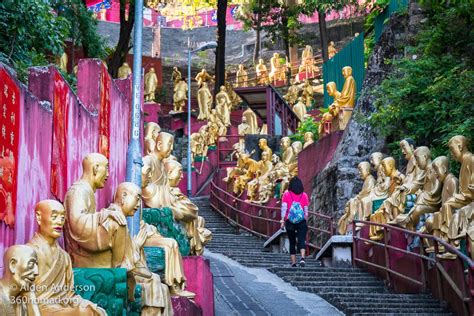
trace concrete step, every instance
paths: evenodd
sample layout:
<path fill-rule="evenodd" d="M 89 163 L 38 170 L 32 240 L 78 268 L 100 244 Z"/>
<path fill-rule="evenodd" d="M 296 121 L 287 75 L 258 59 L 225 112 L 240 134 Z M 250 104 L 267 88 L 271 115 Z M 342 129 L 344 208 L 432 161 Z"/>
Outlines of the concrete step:
<path fill-rule="evenodd" d="M 323 281 L 300 281 L 296 282 L 289 278 L 282 278 L 286 281 L 299 288 L 302 287 L 327 288 L 329 287 L 336 288 L 341 288 L 339 289 L 345 288 L 349 283 L 345 280 L 334 280 L 329 282 L 325 280 Z M 375 287 L 384 288 L 384 283 L 377 280 L 373 281 L 364 281 L 360 280 L 353 283 L 353 286 L 362 287 Z"/>
<path fill-rule="evenodd" d="M 339 289 L 340 290 L 346 292 L 357 293 L 361 294 L 362 293 L 368 294 L 369 293 L 378 293 L 375 294 L 387 292 L 387 289 L 383 286 L 346 286 L 342 289 L 336 286 L 334 287 L 329 284 L 325 287 L 303 286 L 297 286 L 298 289 L 302 291 L 314 293 L 318 294 L 333 293 Z"/>
<path fill-rule="evenodd" d="M 302 282 L 320 282 L 325 281 L 323 282 L 334 281 L 344 281 L 347 285 L 352 283 L 358 285 L 362 282 L 372 281 L 375 282 L 379 282 L 383 284 L 384 283 L 375 277 L 362 275 L 356 276 L 347 276 L 341 277 L 337 275 L 316 276 L 312 275 L 300 276 L 288 275 L 281 278 L 295 283 Z"/>
<path fill-rule="evenodd" d="M 409 313 L 418 315 L 418 313 L 424 313 L 432 315 L 436 313 L 446 313 L 442 309 L 436 308 L 415 308 L 411 306 L 403 307 L 403 305 L 396 308 L 350 308 L 345 311 L 349 314 L 368 313 L 373 313 L 389 315 L 392 314 L 405 315 Z"/>
<path fill-rule="evenodd" d="M 453 314 L 446 312 L 442 312 L 440 313 L 400 313 L 403 314 L 405 316 L 453 316 Z M 386 316 L 398 314 L 399 313 L 394 312 L 386 314 L 380 313 L 371 313 L 373 312 L 367 313 L 362 313 L 356 312 L 358 313 L 353 313 L 352 316 Z"/>

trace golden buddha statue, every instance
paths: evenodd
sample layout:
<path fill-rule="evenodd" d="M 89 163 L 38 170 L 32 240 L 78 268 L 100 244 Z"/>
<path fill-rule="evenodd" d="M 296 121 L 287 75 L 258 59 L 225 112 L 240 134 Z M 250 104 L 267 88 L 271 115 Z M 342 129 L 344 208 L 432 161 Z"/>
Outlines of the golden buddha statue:
<path fill-rule="evenodd" d="M 274 188 L 273 183 L 267 182 L 265 183 L 260 185 L 259 188 L 258 193 L 258 197 L 253 201 L 251 202 L 263 205 L 267 204 L 269 201 L 273 196 L 273 192 Z"/>
<path fill-rule="evenodd" d="M 56 57 L 56 63 L 60 70 L 64 71 L 65 73 L 69 72 L 67 71 L 68 61 L 68 56 L 66 52 L 63 52 L 60 57 Z"/>
<path fill-rule="evenodd" d="M 337 53 L 337 49 L 336 49 L 334 41 L 330 41 L 328 48 L 328 58 L 330 59 L 334 57 Z"/>
<path fill-rule="evenodd" d="M 438 175 L 434 167 L 436 164 L 438 172 L 448 172 L 448 164 L 449 160 L 444 156 L 440 156 L 433 161 L 427 168 L 425 182 L 422 188 L 419 192 L 414 206 L 410 210 L 408 214 L 401 214 L 395 219 L 395 223 L 400 226 L 415 231 L 422 215 L 432 213 L 439 211 L 441 204 L 441 196 L 443 189 L 443 182 L 439 180 L 445 178 L 447 174 L 442 174 Z M 420 157 L 415 155 L 416 161 L 418 166 L 425 164 L 426 162 L 416 157 Z"/>
<path fill-rule="evenodd" d="M 202 87 L 200 86 L 205 82 L 212 82 L 213 80 L 213 76 L 211 76 L 204 68 L 196 75 L 195 80 L 197 81 L 198 87 Z"/>
<path fill-rule="evenodd" d="M 361 201 L 363 212 L 359 219 L 368 221 L 372 213 L 373 201 L 385 199 L 389 196 L 390 182 L 391 181 L 390 177 L 385 174 L 384 169 L 381 163 L 383 159 L 383 154 L 379 152 L 375 152 L 370 155 L 370 162 L 374 170 L 376 170 L 376 174 L 377 176 L 375 185 L 368 196 L 362 198 Z M 362 225 L 358 225 L 359 228 Z"/>
<path fill-rule="evenodd" d="M 303 143 L 299 141 L 296 141 L 291 144 L 295 157 L 295 161 L 291 164 L 289 166 L 289 171 L 291 176 L 293 176 L 293 177 L 298 175 L 298 162 L 297 157 L 298 159 L 298 155 L 303 149 Z"/>
<path fill-rule="evenodd" d="M 179 81 L 183 80 L 182 79 L 182 75 L 178 68 L 179 67 L 173 67 L 173 69 L 171 79 L 175 86 Z"/>
<path fill-rule="evenodd" d="M 395 159 L 392 157 L 388 157 L 383 159 L 381 163 L 382 168 L 385 175 L 390 178 L 390 187 L 388 190 L 388 194 L 392 194 L 398 186 L 402 184 L 405 176 L 396 169 Z M 391 214 L 389 214 L 387 209 L 382 206 L 374 214 L 370 215 L 370 221 L 382 224 L 386 224 L 390 218 Z M 370 226 L 369 237 L 373 240 L 381 240 L 383 237 L 382 228 L 375 226 Z"/>
<path fill-rule="evenodd" d="M 341 94 L 337 89 L 336 83 L 331 81 L 326 84 L 326 90 L 329 96 L 333 98 L 333 102 L 329 107 L 329 112 L 332 116 L 334 118 L 338 118 L 339 114 L 340 106 L 337 100 L 340 98 Z"/>
<path fill-rule="evenodd" d="M 133 254 L 122 242 L 127 234 L 126 220 L 117 204 L 112 204 L 107 208 L 96 211 L 95 191 L 103 188 L 108 177 L 108 161 L 106 157 L 98 153 L 90 153 L 82 161 L 83 176 L 71 186 L 66 193 L 65 200 L 66 217 L 65 244 L 71 258 L 74 267 L 110 267 L 110 262 L 113 262 L 112 267 L 121 267 L 124 257 L 133 262 Z"/>
<path fill-rule="evenodd" d="M 254 111 L 249 107 L 243 112 L 242 117 L 246 117 L 247 125 L 248 123 L 250 127 L 249 131 L 249 134 L 258 134 L 259 132 L 258 122 L 257 117 Z"/>
<path fill-rule="evenodd" d="M 287 92 L 283 97 L 287 102 L 290 105 L 294 105 L 298 99 L 299 90 L 298 85 L 297 86 L 294 82 L 294 79 L 290 79 L 290 87 L 289 87 Z"/>
<path fill-rule="evenodd" d="M 374 177 L 372 176 L 371 171 L 370 163 L 365 161 L 358 164 L 358 170 L 361 178 L 364 182 L 361 191 L 354 197 L 349 200 L 345 205 L 345 212 L 341 217 L 338 222 L 338 231 L 340 235 L 346 235 L 348 231 L 348 225 L 351 224 L 354 219 L 363 219 L 364 215 L 362 205 L 362 199 L 368 196 L 375 186 L 376 181 Z"/>
<path fill-rule="evenodd" d="M 263 59 L 259 59 L 259 63 L 256 66 L 256 70 L 255 68 L 256 74 L 257 85 L 267 85 L 268 83 L 269 78 L 267 68 L 264 63 L 264 61 Z"/>
<path fill-rule="evenodd" d="M 4 271 L 3 277 L 0 281 L 0 315 L 35 316 L 42 316 L 37 303 L 37 299 L 34 286 L 34 282 L 38 276 L 38 262 L 37 255 L 33 248 L 23 245 L 14 245 L 6 249 L 3 255 Z"/>
<path fill-rule="evenodd" d="M 260 138 L 258 144 L 259 147 L 263 155 L 263 152 L 266 152 L 268 156 L 268 161 L 271 158 L 273 153 L 271 149 L 268 145 L 267 140 L 266 138 Z"/>
<path fill-rule="evenodd" d="M 218 114 L 216 108 L 212 109 L 209 117 L 209 121 L 208 123 L 210 127 L 209 129 L 210 133 L 215 140 L 214 143 L 216 143 L 218 139 L 218 138 L 222 140 L 226 137 L 227 132 L 227 128 L 223 122 Z"/>
<path fill-rule="evenodd" d="M 118 72 L 117 78 L 120 79 L 127 79 L 132 73 L 132 71 L 130 67 L 127 62 L 125 62 L 122 64 L 123 65 L 119 67 Z"/>
<path fill-rule="evenodd" d="M 242 154 L 241 156 L 244 173 L 235 179 L 233 187 L 233 191 L 237 196 L 241 196 L 247 187 L 248 182 L 255 178 L 259 172 L 260 164 L 255 160 L 251 158 L 249 154 Z"/>
<path fill-rule="evenodd" d="M 349 66 L 347 66 L 342 68 L 342 73 L 345 79 L 344 85 L 339 97 L 336 100 L 339 107 L 339 129 L 344 130 L 348 123 L 350 119 L 352 114 L 352 110 L 355 104 L 356 88 L 356 84 L 354 79 L 352 76 L 352 68 Z"/>
<path fill-rule="evenodd" d="M 247 87 L 248 85 L 248 75 L 244 68 L 244 66 L 243 64 L 239 64 L 237 73 L 236 74 L 236 86 L 237 88 L 242 87 Z"/>
<path fill-rule="evenodd" d="M 299 73 L 301 73 L 305 72 L 307 75 L 307 77 L 314 77 L 315 68 L 314 61 L 313 50 L 311 46 L 310 45 L 306 45 L 306 46 L 302 53 L 301 60 L 301 64 L 299 68 Z"/>
<path fill-rule="evenodd" d="M 281 64 L 280 63 L 280 57 L 278 53 L 274 53 L 272 58 L 270 60 L 271 70 L 269 76 L 270 82 L 275 83 L 275 82 L 285 80 L 285 73 Z"/>
<path fill-rule="evenodd" d="M 331 113 L 327 112 L 322 115 L 322 118 L 318 127 L 318 130 L 319 138 L 321 138 L 331 133 L 332 127 L 333 117 Z"/>
<path fill-rule="evenodd" d="M 261 156 L 261 160 L 258 162 L 259 168 L 256 174 L 256 177 L 247 183 L 247 195 L 249 201 L 253 201 L 257 200 L 259 187 L 269 183 L 269 176 L 273 168 L 273 164 L 270 160 L 272 156 L 270 155 L 268 151 L 263 151 Z"/>
<path fill-rule="evenodd" d="M 188 95 L 188 85 L 185 80 L 185 79 L 180 80 L 182 81 L 177 82 L 177 83 L 174 88 L 173 103 L 173 109 L 171 113 L 179 113 L 183 112 L 188 98 L 187 93 Z"/>
<path fill-rule="evenodd" d="M 281 161 L 288 167 L 297 160 L 296 154 L 294 152 L 292 147 L 291 146 L 291 139 L 286 136 L 281 138 L 280 143 L 281 153 Z"/>
<path fill-rule="evenodd" d="M 313 96 L 314 92 L 313 87 L 308 79 L 306 79 L 303 88 L 302 93 L 302 97 L 307 108 L 311 108 L 313 99 Z"/>
<path fill-rule="evenodd" d="M 144 78 L 144 98 L 146 102 L 154 102 L 156 89 L 158 84 L 158 79 L 155 72 L 155 70 L 152 66 L 147 73 Z"/>
<path fill-rule="evenodd" d="M 273 167 L 271 172 L 269 178 L 272 184 L 277 184 L 275 183 L 280 182 L 280 195 L 284 195 L 282 194 L 287 190 L 290 178 L 290 175 L 289 170 L 287 165 L 281 161 L 279 157 L 275 154 L 273 154 L 272 159 Z M 273 190 L 273 185 L 272 188 Z M 273 196 L 273 191 L 272 194 Z"/>
<path fill-rule="evenodd" d="M 303 149 L 307 148 L 309 146 L 314 143 L 314 134 L 311 132 L 305 132 L 304 137 L 304 141 L 305 141 L 303 145 Z"/>
<path fill-rule="evenodd" d="M 156 144 L 156 140 L 158 136 L 161 131 L 161 128 L 157 123 L 153 122 L 148 122 L 145 127 L 144 136 L 145 142 L 144 151 L 146 155 L 155 151 Z"/>
<path fill-rule="evenodd" d="M 74 293 L 74 279 L 71 259 L 67 252 L 60 247 L 57 240 L 61 235 L 65 221 L 66 215 L 65 210 L 62 204 L 54 200 L 43 200 L 36 205 L 35 210 L 35 214 L 38 225 L 38 230 L 27 245 L 34 249 L 37 255 L 38 271 L 39 275 L 35 281 L 36 298 L 42 315 L 107 315 L 105 311 L 93 303 Z"/>
<path fill-rule="evenodd" d="M 298 100 L 298 102 L 294 105 L 292 109 L 293 111 L 297 116 L 300 121 L 300 123 L 304 121 L 307 114 L 307 108 L 304 102 L 304 98 L 303 97 L 299 97 Z"/>
<path fill-rule="evenodd" d="M 198 96 L 199 114 L 197 119 L 200 120 L 207 120 L 209 117 L 210 110 L 212 106 L 213 97 L 208 86 L 207 82 L 204 82 L 198 90 Z"/>
<path fill-rule="evenodd" d="M 207 140 L 203 138 L 203 134 L 200 133 L 200 132 L 196 132 L 191 134 L 190 138 L 191 156 L 192 163 L 194 164 L 195 157 L 198 156 L 205 157 L 204 152 L 205 151 L 207 155 L 207 150 L 205 150 L 205 147 L 207 149 L 206 142 Z"/>
<path fill-rule="evenodd" d="M 230 109 L 232 108 L 232 104 L 229 96 L 226 90 L 225 86 L 221 86 L 219 91 L 216 95 L 216 109 L 218 116 L 224 125 L 227 127 L 231 125 L 230 118 Z"/>

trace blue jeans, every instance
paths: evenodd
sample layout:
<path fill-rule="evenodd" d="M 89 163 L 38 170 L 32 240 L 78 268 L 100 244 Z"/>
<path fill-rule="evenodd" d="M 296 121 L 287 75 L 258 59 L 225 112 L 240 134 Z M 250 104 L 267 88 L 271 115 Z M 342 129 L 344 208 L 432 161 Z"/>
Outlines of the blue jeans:
<path fill-rule="evenodd" d="M 297 243 L 298 251 L 306 248 L 306 240 L 307 228 L 308 230 L 306 219 L 297 224 L 292 224 L 289 220 L 285 220 L 285 225 L 287 233 L 289 239 L 290 255 L 296 255 L 296 250 L 295 248 Z"/>

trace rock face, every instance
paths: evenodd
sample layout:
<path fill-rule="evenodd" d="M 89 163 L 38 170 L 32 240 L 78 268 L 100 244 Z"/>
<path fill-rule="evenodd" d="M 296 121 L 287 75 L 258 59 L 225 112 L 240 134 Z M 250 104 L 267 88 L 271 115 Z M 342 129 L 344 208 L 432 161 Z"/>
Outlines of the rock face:
<path fill-rule="evenodd" d="M 368 161 L 371 153 L 377 151 L 383 151 L 385 142 L 370 126 L 362 122 L 361 118 L 369 116 L 374 110 L 374 97 L 371 93 L 372 89 L 380 84 L 392 72 L 392 65 L 386 61 L 403 57 L 403 47 L 408 37 L 407 32 L 408 20 L 407 16 L 393 16 L 387 24 L 385 30 L 375 48 L 369 62 L 362 90 L 355 107 L 353 117 L 345 131 L 337 148 L 333 159 L 314 179 L 311 205 L 313 210 L 330 215 L 337 219 L 342 215 L 345 203 L 361 190 L 362 182 L 358 176 L 357 165 L 362 161 Z"/>

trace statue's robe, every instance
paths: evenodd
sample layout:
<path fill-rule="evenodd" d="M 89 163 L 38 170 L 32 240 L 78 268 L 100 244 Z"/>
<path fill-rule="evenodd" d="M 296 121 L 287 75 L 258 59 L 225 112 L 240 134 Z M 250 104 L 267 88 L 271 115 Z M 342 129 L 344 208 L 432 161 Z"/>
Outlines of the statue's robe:
<path fill-rule="evenodd" d="M 210 114 L 210 110 L 212 106 L 212 95 L 208 87 L 207 87 L 202 86 L 198 91 L 198 97 L 199 113 L 198 120 L 204 120 L 208 119 Z"/>
<path fill-rule="evenodd" d="M 66 194 L 64 204 L 66 212 L 65 234 L 66 248 L 71 256 L 74 267 L 87 267 L 104 268 L 109 267 L 112 261 L 112 267 L 123 267 L 129 270 L 134 268 L 133 262 L 135 261 L 132 251 L 126 245 L 123 241 L 126 236 L 128 236 L 126 226 L 121 226 L 114 220 L 106 215 L 103 211 L 97 212 L 95 196 L 92 187 L 85 181 L 79 180 L 70 187 Z"/>
<path fill-rule="evenodd" d="M 37 253 L 39 274 L 35 280 L 36 290 L 36 295 L 39 307 L 43 316 L 51 315 L 58 316 L 68 315 L 72 316 L 79 315 L 107 315 L 105 311 L 93 303 L 74 293 L 74 277 L 72 267 L 71 259 L 68 254 L 59 246 L 57 242 L 51 247 L 48 243 L 40 234 L 36 233 L 28 243 Z"/>
<path fill-rule="evenodd" d="M 340 95 L 337 99 L 337 103 L 338 103 L 340 107 L 354 107 L 356 92 L 356 84 L 354 79 L 352 76 L 348 76 L 345 80 L 342 91 L 341 90 Z"/>
<path fill-rule="evenodd" d="M 356 216 L 358 220 L 359 219 L 364 219 L 364 214 L 362 204 L 362 199 L 368 196 L 375 186 L 376 181 L 374 177 L 370 173 L 364 181 L 361 191 L 354 197 L 347 202 L 345 206 L 345 212 L 343 216 L 339 219 L 338 224 L 338 228 L 339 234 L 344 235 L 347 233 L 347 226 L 353 221 Z"/>
<path fill-rule="evenodd" d="M 146 74 L 144 78 L 145 84 L 144 95 L 154 94 L 158 83 L 158 79 L 157 78 L 156 73 L 154 73 L 150 72 Z"/>
<path fill-rule="evenodd" d="M 16 299 L 17 298 L 12 298 L 8 296 L 5 294 L 10 289 L 4 289 L 2 284 L 0 282 L 0 315 L 24 316 L 28 316 L 28 314 L 26 304 L 21 303 L 23 301 L 21 296 L 18 297 L 18 302 L 21 302 L 18 304 L 19 303 L 12 304 L 12 299 Z"/>
<path fill-rule="evenodd" d="M 259 133 L 258 122 L 257 117 L 255 113 L 252 109 L 248 108 L 241 114 L 245 117 L 246 117 L 247 123 L 250 127 L 248 134 L 257 134 Z"/>

